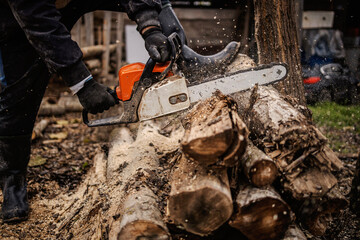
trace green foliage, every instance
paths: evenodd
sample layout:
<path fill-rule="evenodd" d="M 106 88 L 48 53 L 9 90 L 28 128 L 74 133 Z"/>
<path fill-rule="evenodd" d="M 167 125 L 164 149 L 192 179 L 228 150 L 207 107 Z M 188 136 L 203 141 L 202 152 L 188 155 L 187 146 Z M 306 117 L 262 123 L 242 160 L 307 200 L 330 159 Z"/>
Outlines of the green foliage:
<path fill-rule="evenodd" d="M 313 113 L 313 119 L 316 126 L 320 128 L 321 132 L 328 138 L 330 146 L 333 150 L 338 152 L 341 154 L 357 154 L 359 149 L 360 129 L 360 105 L 340 105 L 333 102 L 326 102 L 324 103 L 320 103 L 313 106 L 308 106 Z"/>
<path fill-rule="evenodd" d="M 360 105 L 340 105 L 336 103 L 332 102 L 327 102 L 323 103 L 320 103 L 313 106 L 308 106 L 313 113 L 313 119 L 317 126 L 324 126 L 334 128 L 340 130 L 349 130 L 356 131 L 356 133 L 360 134 Z"/>

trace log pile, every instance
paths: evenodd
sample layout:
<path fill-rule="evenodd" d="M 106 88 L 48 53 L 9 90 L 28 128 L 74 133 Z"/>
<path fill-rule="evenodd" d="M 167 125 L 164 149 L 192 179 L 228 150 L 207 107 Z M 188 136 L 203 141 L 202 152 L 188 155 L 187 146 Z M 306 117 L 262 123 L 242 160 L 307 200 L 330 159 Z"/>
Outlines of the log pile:
<path fill-rule="evenodd" d="M 342 169 L 342 163 L 326 145 L 326 139 L 314 126 L 299 105 L 281 96 L 272 87 L 256 87 L 250 91 L 242 93 L 232 98 L 225 96 L 218 92 L 212 97 L 195 105 L 189 112 L 181 113 L 142 123 L 138 126 L 122 127 L 113 131 L 111 145 L 107 155 L 103 154 L 96 156 L 94 166 L 87 178 L 75 193 L 62 195 L 62 205 L 57 201 L 52 203 L 57 214 L 56 222 L 57 238 L 92 239 L 171 239 L 175 228 L 186 239 L 187 234 L 192 234 L 192 239 L 209 239 L 222 236 L 220 229 L 225 226 L 235 228 L 238 232 L 237 238 L 258 239 L 306 239 L 303 230 L 307 230 L 309 234 L 320 236 L 324 233 L 332 213 L 340 211 L 347 203 L 338 190 L 337 181 L 332 172 Z"/>

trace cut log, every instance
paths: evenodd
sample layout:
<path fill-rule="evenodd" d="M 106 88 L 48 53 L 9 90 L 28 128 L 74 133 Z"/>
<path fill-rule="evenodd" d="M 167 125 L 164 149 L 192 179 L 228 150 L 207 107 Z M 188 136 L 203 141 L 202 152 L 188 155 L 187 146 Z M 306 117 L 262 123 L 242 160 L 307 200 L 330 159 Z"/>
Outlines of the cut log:
<path fill-rule="evenodd" d="M 229 223 L 231 226 L 239 230 L 247 237 L 251 240 L 254 239 L 258 240 L 263 239 L 278 239 L 284 234 L 292 220 L 292 215 L 291 210 L 287 203 L 281 199 L 280 195 L 271 187 L 265 188 L 256 188 L 246 184 L 242 184 L 241 186 L 235 202 L 236 206 L 236 210 L 234 215 Z"/>
<path fill-rule="evenodd" d="M 204 165 L 210 165 L 214 164 L 226 166 L 234 166 L 245 151 L 247 135 L 247 130 L 245 125 L 236 112 L 236 105 L 234 101 L 217 91 L 212 97 L 196 105 L 189 113 L 184 120 L 183 123 L 185 130 L 185 134 L 181 144 L 182 150 L 188 158 L 193 159 Z"/>
<path fill-rule="evenodd" d="M 66 113 L 66 111 L 65 107 L 57 104 L 53 104 L 47 103 L 43 101 L 40 106 L 38 114 L 40 116 L 49 116 L 53 115 L 55 116 L 62 115 Z"/>
<path fill-rule="evenodd" d="M 164 222 L 163 222 L 161 214 L 158 208 L 157 197 L 148 187 L 142 186 L 139 190 L 129 195 L 125 201 L 123 210 L 124 208 L 122 219 L 120 225 L 120 231 L 117 239 L 124 240 L 152 239 L 165 240 L 170 239 L 167 228 Z"/>
<path fill-rule="evenodd" d="M 80 102 L 77 96 L 68 95 L 64 95 L 60 97 L 57 104 L 62 107 L 64 107 L 66 112 L 81 112 L 83 109 L 83 107 Z"/>
<path fill-rule="evenodd" d="M 106 49 L 105 46 L 101 45 L 96 45 L 94 46 L 90 46 L 81 48 L 81 50 L 83 54 L 83 58 L 86 59 L 98 56 L 104 53 Z M 114 52 L 116 49 L 117 44 L 112 44 L 108 47 L 110 47 L 110 52 Z"/>
<path fill-rule="evenodd" d="M 290 104 L 283 99 L 276 90 L 270 87 L 260 86 L 253 89 L 250 105 L 246 111 L 247 116 L 246 119 L 253 138 L 256 139 L 255 144 L 260 146 L 270 157 L 274 159 L 279 169 L 283 173 L 290 173 L 298 167 L 303 166 L 305 159 L 309 159 L 310 156 L 314 156 L 313 163 L 320 168 L 326 168 L 330 170 L 338 170 L 342 168 L 342 163 L 337 157 L 333 155 L 331 150 L 326 147 L 327 139 L 313 125 L 308 119 Z"/>
<path fill-rule="evenodd" d="M 175 167 L 171 175 L 171 190 L 168 201 L 167 208 L 167 213 L 170 219 L 176 224 L 180 224 L 184 227 L 186 231 L 202 236 L 207 235 L 218 228 L 230 218 L 233 210 L 233 206 L 226 169 L 217 167 L 216 168 L 208 169 L 201 165 L 188 159 L 184 155 Z"/>
<path fill-rule="evenodd" d="M 324 234 L 327 229 L 329 222 L 333 220 L 331 214 L 339 212 L 340 209 L 344 209 L 348 204 L 348 203 L 344 196 L 342 195 L 337 187 L 334 187 L 320 198 L 310 198 L 301 202 L 300 208 L 297 212 L 298 219 L 302 222 L 304 227 L 310 231 L 313 235 L 320 236 Z"/>
<path fill-rule="evenodd" d="M 91 59 L 84 61 L 86 66 L 87 66 L 87 68 L 91 70 L 94 69 L 101 68 L 101 63 L 99 59 Z"/>
<path fill-rule="evenodd" d="M 45 130 L 49 123 L 49 120 L 45 119 L 43 119 L 35 125 L 33 130 L 31 140 L 35 140 L 37 138 L 42 137 L 42 132 Z"/>
<path fill-rule="evenodd" d="M 261 187 L 271 185 L 276 178 L 278 174 L 277 167 L 272 159 L 263 152 L 256 147 L 251 141 L 248 141 L 248 145 L 244 155 L 241 161 L 243 171 L 246 176 L 253 185 L 257 187 Z"/>
<path fill-rule="evenodd" d="M 305 235 L 296 224 L 291 224 L 293 225 L 290 225 L 284 236 L 285 237 L 281 240 L 307 240 L 306 236 Z"/>

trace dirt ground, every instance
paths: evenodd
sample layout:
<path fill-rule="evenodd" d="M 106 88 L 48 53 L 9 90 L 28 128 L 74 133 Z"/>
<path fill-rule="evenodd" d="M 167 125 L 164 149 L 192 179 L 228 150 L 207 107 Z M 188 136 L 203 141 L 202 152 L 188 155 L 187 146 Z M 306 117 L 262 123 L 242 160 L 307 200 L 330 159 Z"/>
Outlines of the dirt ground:
<path fill-rule="evenodd" d="M 93 128 L 89 128 L 82 123 L 81 117 L 81 113 L 67 113 L 66 115 L 55 117 L 39 117 L 37 122 L 43 119 L 49 120 L 49 124 L 43 133 L 43 136 L 33 141 L 32 146 L 30 165 L 28 169 L 28 189 L 30 206 L 32 210 L 28 221 L 22 223 L 9 225 L 0 223 L 0 239 L 57 239 L 54 230 L 55 226 L 53 222 L 57 217 L 46 204 L 38 204 L 39 200 L 46 199 L 50 201 L 62 192 L 73 192 L 83 179 L 86 173 L 91 167 L 93 163 L 93 158 L 98 151 L 108 151 L 108 144 L 104 138 L 97 135 L 99 131 Z M 317 238 L 307 235 L 308 239 L 360 239 L 360 222 L 356 215 L 347 208 L 337 216 L 333 216 L 333 220 L 325 235 Z M 356 158 L 347 156 L 341 159 L 345 162 L 345 168 L 337 174 L 344 195 L 348 197 L 350 190 L 356 162 Z M 240 233 L 227 226 L 224 226 L 206 239 L 244 239 Z M 172 225 L 168 225 L 175 239 L 199 239 L 201 238 L 186 233 Z M 353 144 L 359 144 L 360 135 L 350 139 L 355 139 Z M 0 193 L 0 206 L 2 201 L 2 197 Z"/>

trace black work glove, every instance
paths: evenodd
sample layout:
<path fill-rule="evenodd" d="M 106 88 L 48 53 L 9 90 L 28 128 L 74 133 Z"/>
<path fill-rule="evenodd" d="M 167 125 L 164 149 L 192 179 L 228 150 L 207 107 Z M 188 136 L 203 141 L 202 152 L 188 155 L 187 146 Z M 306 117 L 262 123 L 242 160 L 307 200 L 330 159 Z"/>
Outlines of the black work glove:
<path fill-rule="evenodd" d="M 145 31 L 142 35 L 145 41 L 145 47 L 147 50 L 150 56 L 154 61 L 163 63 L 169 60 L 170 60 L 170 45 L 166 36 L 162 33 L 161 29 L 157 27 L 153 27 Z"/>
<path fill-rule="evenodd" d="M 115 105 L 118 101 L 114 99 L 114 98 L 109 92 L 111 89 L 103 85 L 98 83 L 93 79 L 91 79 L 84 84 L 83 88 L 80 89 L 77 93 L 80 102 L 86 111 L 87 111 L 93 114 L 100 113 L 101 113 L 105 110 L 107 110 L 111 107 Z"/>

